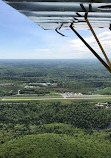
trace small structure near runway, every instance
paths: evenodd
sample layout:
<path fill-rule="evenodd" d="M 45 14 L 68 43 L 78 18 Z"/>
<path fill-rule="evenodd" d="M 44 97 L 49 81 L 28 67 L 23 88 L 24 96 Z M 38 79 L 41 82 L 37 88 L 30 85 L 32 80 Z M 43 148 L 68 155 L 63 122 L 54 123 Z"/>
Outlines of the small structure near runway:
<path fill-rule="evenodd" d="M 104 107 L 105 106 L 107 108 L 111 107 L 111 103 L 109 102 L 105 102 L 107 103 L 100 103 L 94 104 L 99 107 Z"/>

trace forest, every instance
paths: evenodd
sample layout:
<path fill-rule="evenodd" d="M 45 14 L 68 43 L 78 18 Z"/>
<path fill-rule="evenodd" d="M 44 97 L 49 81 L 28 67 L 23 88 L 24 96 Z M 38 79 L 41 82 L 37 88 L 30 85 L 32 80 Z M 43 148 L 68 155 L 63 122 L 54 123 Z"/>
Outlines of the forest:
<path fill-rule="evenodd" d="M 50 101 L 37 101 L 35 102 L 26 102 L 0 103 L 0 122 L 1 120 L 0 127 L 0 156 L 3 157 L 43 157 L 50 158 L 52 153 L 54 158 L 59 157 L 71 158 L 82 157 L 90 157 L 94 158 L 95 156 L 100 157 L 106 157 L 111 158 L 111 129 L 107 127 L 111 124 L 111 108 L 107 109 L 103 106 L 102 108 L 98 107 L 93 103 L 85 101 L 83 103 L 71 101 L 70 103 L 66 102 Z"/>
<path fill-rule="evenodd" d="M 81 100 L 64 99 L 48 100 L 37 100 L 33 101 L 27 100 L 17 101 L 6 101 L 0 100 L 0 158 L 62 158 L 111 158 L 111 106 L 107 106 L 106 105 L 106 101 L 108 105 L 111 105 L 110 93 L 111 95 L 111 81 L 110 79 L 111 75 L 97 61 L 93 60 L 0 60 L 0 98 L 5 97 L 14 96 L 18 97 L 22 95 L 33 97 L 33 95 L 42 96 L 51 95 L 55 94 L 59 96 L 58 92 L 80 92 L 84 94 L 105 94 L 109 95 L 109 99 L 104 101 L 102 100 L 104 102 L 102 106 L 97 106 L 99 101 L 102 105 L 101 100 L 89 100 L 85 99 Z"/>
<path fill-rule="evenodd" d="M 46 91 L 48 90 L 52 91 L 63 92 L 70 91 L 79 92 L 85 94 L 100 93 L 96 90 L 101 90 L 105 88 L 110 88 L 111 82 L 110 78 L 111 76 L 110 74 L 98 61 L 94 60 L 90 60 L 86 59 L 88 60 L 1 60 L 0 63 L 0 85 L 1 89 L 0 94 L 2 96 L 13 95 L 17 94 L 17 89 L 22 90 L 22 92 L 26 91 L 26 88 L 24 91 L 24 85 L 31 83 L 48 83 L 48 82 L 57 84 L 57 86 L 50 86 L 46 87 Z M 12 83 L 12 85 L 5 86 L 6 83 Z M 103 94 L 107 94 L 106 90 Z"/>

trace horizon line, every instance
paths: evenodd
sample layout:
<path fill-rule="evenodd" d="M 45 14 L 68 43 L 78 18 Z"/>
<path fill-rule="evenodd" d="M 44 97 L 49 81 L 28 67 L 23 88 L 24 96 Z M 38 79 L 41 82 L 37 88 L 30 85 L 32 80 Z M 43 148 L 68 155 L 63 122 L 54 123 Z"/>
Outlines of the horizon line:
<path fill-rule="evenodd" d="M 71 59 L 73 58 L 66 59 L 68 58 L 64 59 L 65 58 L 61 59 L 63 58 L 59 59 L 57 58 L 55 59 L 53 58 L 49 59 L 51 58 L 47 59 L 43 58 L 37 59 L 32 59 L 28 58 L 30 59 L 24 58 L 25 59 L 21 58 L 14 58 L 10 59 L 4 58 L 5 59 L 0 59 L 1 60 L 98 60 L 94 58 L 75 58 Z"/>

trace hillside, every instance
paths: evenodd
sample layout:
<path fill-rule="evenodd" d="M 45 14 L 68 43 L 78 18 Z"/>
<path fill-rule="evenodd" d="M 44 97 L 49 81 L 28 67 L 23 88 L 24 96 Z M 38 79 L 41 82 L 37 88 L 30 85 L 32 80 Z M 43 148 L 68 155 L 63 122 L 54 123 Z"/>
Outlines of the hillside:
<path fill-rule="evenodd" d="M 94 105 L 96 104 L 91 102 L 85 102 L 87 101 L 81 103 L 76 101 L 76 102 L 71 101 L 67 102 L 50 101 L 44 102 L 46 101 L 40 101 L 36 102 L 7 102 L 9 103 L 3 102 L 0 103 L 0 107 L 1 113 L 0 112 L 1 119 L 0 117 L 1 122 L 0 127 L 0 158 L 31 158 L 29 157 L 37 158 L 89 158 L 89 157 L 93 158 L 97 157 L 104 158 L 104 157 L 111 158 L 111 130 L 107 128 L 111 120 L 111 108 L 107 109 L 104 107 L 101 108 Z"/>
<path fill-rule="evenodd" d="M 38 158 L 90 158 L 88 157 L 93 158 L 97 157 L 106 158 L 104 157 L 110 158 L 111 156 L 111 143 L 108 139 L 108 136 L 111 136 L 111 131 L 109 135 L 107 132 L 95 132 L 91 135 L 87 134 L 81 130 L 73 128 L 73 132 L 71 135 L 69 134 L 61 134 L 47 133 L 35 135 L 28 135 L 9 141 L 0 146 L 0 155 L 1 157 L 5 157 L 16 158 L 14 157 L 21 158 L 31 158 L 29 157 Z M 62 128 L 67 131 L 67 128 L 69 128 L 69 132 L 70 134 L 70 129 L 72 131 L 71 127 L 67 125 L 61 125 L 57 124 L 59 125 L 51 125 L 51 128 L 55 128 L 55 132 L 56 130 L 56 126 L 58 126 L 58 129 L 62 131 Z"/>

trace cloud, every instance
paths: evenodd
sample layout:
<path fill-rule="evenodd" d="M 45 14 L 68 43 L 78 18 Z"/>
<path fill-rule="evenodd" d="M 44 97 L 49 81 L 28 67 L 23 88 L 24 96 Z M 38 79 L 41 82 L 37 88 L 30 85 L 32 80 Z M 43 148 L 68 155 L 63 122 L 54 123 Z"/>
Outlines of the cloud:
<path fill-rule="evenodd" d="M 74 59 L 95 58 L 93 54 L 90 51 L 82 42 L 82 41 L 75 36 L 73 37 L 76 39 L 72 40 L 72 37 L 68 36 L 68 38 L 64 38 L 60 36 L 54 34 L 53 36 L 45 36 L 45 40 L 46 40 L 45 46 L 41 46 L 33 50 L 35 51 L 31 53 L 31 54 L 33 58 L 42 59 Z M 100 41 L 109 57 L 111 57 L 110 51 L 111 49 L 111 32 L 107 31 L 103 31 L 105 32 L 98 33 L 97 36 L 98 36 Z M 85 36 L 85 39 L 99 55 L 103 57 L 103 56 L 100 49 L 97 44 L 92 34 L 89 34 L 89 31 L 87 32 L 88 36 L 84 35 L 82 36 Z M 48 45 L 48 49 L 47 47 Z"/>
<path fill-rule="evenodd" d="M 94 56 L 87 47 L 83 44 L 81 40 L 74 36 L 75 39 L 73 41 L 70 37 L 70 35 L 68 38 L 64 38 L 57 36 L 56 39 L 54 35 L 53 38 L 46 41 L 50 41 L 48 44 L 50 52 L 48 52 L 45 56 L 45 53 L 43 53 L 39 56 L 42 58 L 43 56 L 43 58 L 64 59 L 74 59 L 91 58 L 95 58 Z M 105 32 L 98 33 L 97 36 L 98 36 L 100 41 L 109 57 L 111 57 L 110 51 L 111 49 L 111 32 L 107 31 L 103 31 Z M 85 37 L 85 39 L 92 47 L 102 58 L 103 56 L 99 47 L 94 38 L 92 34 L 89 35 L 89 31 L 87 32 L 88 36 L 84 35 Z M 48 37 L 49 39 L 49 36 Z"/>
<path fill-rule="evenodd" d="M 111 56 L 111 52 L 110 54 L 111 46 L 111 32 L 107 31 L 97 34 L 98 37 L 103 47 L 106 52 L 106 55 L 107 53 L 110 58 Z M 76 52 L 81 52 L 81 55 L 84 51 L 84 55 L 88 55 L 89 54 L 89 50 L 88 49 L 79 39 L 74 39 L 76 40 L 72 40 L 71 39 L 70 44 L 73 50 L 78 51 Z M 103 56 L 99 47 L 97 43 L 96 42 L 96 41 L 93 36 L 89 36 L 89 37 L 84 38 L 91 46 L 95 51 L 98 51 L 96 52 Z"/>

